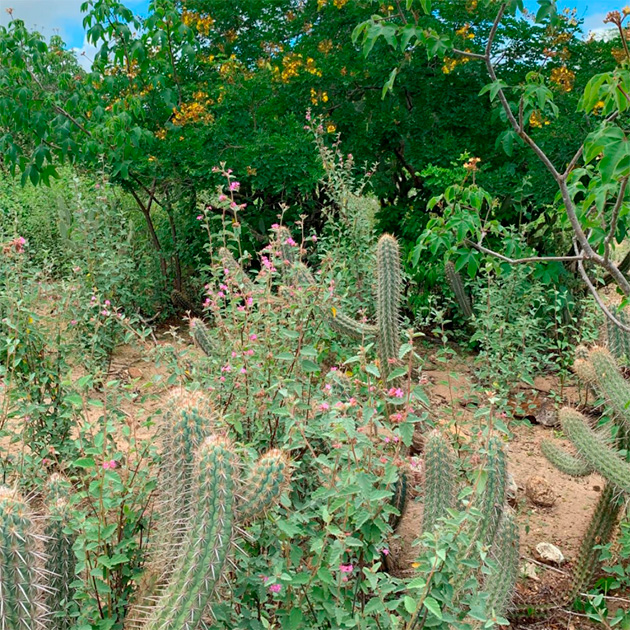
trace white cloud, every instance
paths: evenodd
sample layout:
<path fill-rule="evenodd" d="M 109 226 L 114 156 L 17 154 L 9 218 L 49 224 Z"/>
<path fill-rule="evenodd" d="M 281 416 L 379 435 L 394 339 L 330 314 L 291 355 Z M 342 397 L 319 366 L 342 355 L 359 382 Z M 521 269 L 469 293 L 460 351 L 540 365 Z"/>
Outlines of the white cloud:
<path fill-rule="evenodd" d="M 604 24 L 604 19 L 607 14 L 602 12 L 588 16 L 585 19 L 582 28 L 583 32 L 587 36 L 592 33 L 596 39 L 604 39 L 615 36 L 617 31 L 608 24 Z"/>

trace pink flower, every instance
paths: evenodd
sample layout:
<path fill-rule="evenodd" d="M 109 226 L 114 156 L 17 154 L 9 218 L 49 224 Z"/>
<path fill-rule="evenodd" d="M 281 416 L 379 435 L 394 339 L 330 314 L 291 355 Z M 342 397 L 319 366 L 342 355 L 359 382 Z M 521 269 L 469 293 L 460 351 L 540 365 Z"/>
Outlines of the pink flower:
<path fill-rule="evenodd" d="M 342 444 L 338 442 L 336 442 L 331 445 L 333 449 L 334 448 L 341 448 Z"/>
<path fill-rule="evenodd" d="M 252 306 L 253 304 L 253 299 L 252 297 L 248 297 L 246 301 L 247 306 Z"/>
<path fill-rule="evenodd" d="M 271 228 L 274 230 L 276 230 L 280 227 L 278 223 L 273 223 L 275 224 L 272 224 Z"/>
<path fill-rule="evenodd" d="M 352 572 L 354 568 L 352 564 L 346 564 L 348 565 L 340 564 L 339 566 L 339 570 L 343 573 L 352 573 Z"/>
<path fill-rule="evenodd" d="M 107 316 L 111 313 L 108 310 L 104 309 L 101 312 L 101 313 L 103 316 Z"/>
<path fill-rule="evenodd" d="M 71 320 L 70 324 L 72 325 L 76 325 L 78 323 L 77 320 Z"/>
<path fill-rule="evenodd" d="M 388 390 L 387 395 L 391 397 L 399 398 L 403 398 L 404 396 L 404 391 L 400 388 L 393 388 L 393 387 Z"/>
<path fill-rule="evenodd" d="M 226 380 L 224 376 L 221 376 L 219 380 L 222 382 L 226 382 L 224 381 Z"/>
<path fill-rule="evenodd" d="M 220 298 L 221 298 L 225 297 L 225 293 L 223 291 L 219 291 L 218 293 L 217 291 L 217 297 Z"/>
<path fill-rule="evenodd" d="M 218 198 L 219 201 L 223 202 L 228 200 L 228 197 L 224 194 L 220 194 Z"/>
<path fill-rule="evenodd" d="M 105 306 L 110 306 L 111 304 L 110 300 L 106 300 L 105 302 Z"/>
<path fill-rule="evenodd" d="M 250 337 L 249 337 L 251 341 L 256 341 L 257 339 L 257 335 L 255 334 L 251 334 Z"/>
<path fill-rule="evenodd" d="M 328 382 L 325 386 L 325 390 L 329 392 L 331 391 L 332 387 L 333 386 L 329 383 Z"/>
<path fill-rule="evenodd" d="M 223 269 L 224 275 L 228 276 L 230 272 L 231 271 L 227 268 L 225 268 Z"/>
<path fill-rule="evenodd" d="M 311 239 L 312 239 L 313 242 L 317 242 L 318 238 L 316 235 L 312 235 Z"/>
<path fill-rule="evenodd" d="M 330 407 L 328 403 L 326 402 L 324 402 L 320 404 L 320 410 L 325 411 L 329 409 Z"/>
<path fill-rule="evenodd" d="M 390 442 L 390 438 L 388 437 L 384 437 L 383 440 L 385 443 L 389 443 Z"/>
<path fill-rule="evenodd" d="M 263 582 L 267 582 L 270 579 L 269 576 L 261 575 L 259 576 Z"/>
<path fill-rule="evenodd" d="M 231 354 L 232 358 L 236 358 L 238 356 L 236 352 L 234 351 L 233 350 Z"/>
<path fill-rule="evenodd" d="M 203 220 L 203 215 L 199 214 L 201 215 L 197 215 L 196 219 L 199 221 Z"/>
<path fill-rule="evenodd" d="M 102 468 L 107 470 L 108 469 L 115 469 L 117 465 L 116 461 L 112 459 L 113 460 L 106 461 L 102 463 Z"/>
<path fill-rule="evenodd" d="M 389 550 L 387 548 L 383 548 L 385 549 L 382 549 L 382 554 L 386 556 L 390 555 L 389 554 Z"/>
<path fill-rule="evenodd" d="M 234 181 L 229 184 L 229 190 L 232 191 L 239 191 L 240 187 L 240 183 L 238 181 Z"/>
<path fill-rule="evenodd" d="M 242 374 L 246 374 L 247 372 L 246 368 L 244 367 L 243 366 L 240 370 L 241 375 Z"/>
<path fill-rule="evenodd" d="M 293 238 L 289 237 L 285 240 L 285 244 L 292 246 L 297 246 L 297 244 L 295 240 Z"/>
<path fill-rule="evenodd" d="M 276 594 L 281 592 L 282 586 L 283 585 L 278 584 L 274 584 L 270 586 L 269 587 L 269 591 Z"/>

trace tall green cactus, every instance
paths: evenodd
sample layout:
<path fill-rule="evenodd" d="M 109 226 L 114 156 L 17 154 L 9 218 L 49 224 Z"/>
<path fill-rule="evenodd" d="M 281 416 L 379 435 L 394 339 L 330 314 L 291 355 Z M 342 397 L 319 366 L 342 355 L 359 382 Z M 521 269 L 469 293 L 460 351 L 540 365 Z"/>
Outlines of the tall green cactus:
<path fill-rule="evenodd" d="M 45 564 L 48 580 L 46 595 L 46 606 L 50 612 L 48 623 L 49 630 L 69 630 L 73 625 L 73 621 L 67 614 L 67 608 L 73 597 L 74 591 L 71 585 L 76 578 L 76 557 L 72 548 L 76 539 L 76 535 L 67 532 L 72 514 L 70 501 L 72 494 L 72 487 L 66 478 L 56 473 L 49 478 L 46 489 L 46 503 L 48 512 L 44 539 L 46 559 Z"/>
<path fill-rule="evenodd" d="M 249 293 L 253 292 L 254 288 L 253 283 L 243 268 L 241 264 L 237 261 L 228 248 L 224 247 L 220 247 L 218 251 L 218 256 L 223 269 L 232 281 L 237 283 L 238 285 L 244 292 Z"/>
<path fill-rule="evenodd" d="M 589 353 L 589 360 L 595 375 L 597 388 L 605 397 L 610 406 L 615 413 L 618 420 L 628 429 L 630 429 L 630 385 L 624 378 L 619 371 L 616 361 L 612 355 L 607 349 L 595 347 Z"/>
<path fill-rule="evenodd" d="M 460 274 L 456 271 L 455 266 L 452 261 L 448 261 L 445 265 L 445 274 L 447 281 L 453 292 L 459 308 L 466 319 L 470 319 L 473 314 L 472 305 L 469 297 L 465 290 L 464 284 Z"/>
<path fill-rule="evenodd" d="M 205 324 L 201 319 L 195 318 L 190 320 L 189 328 L 191 336 L 196 345 L 209 357 L 213 356 L 217 348 L 214 341 L 211 336 L 210 332 Z"/>
<path fill-rule="evenodd" d="M 153 613 L 146 624 L 146 630 L 196 630 L 200 622 L 204 611 L 225 569 L 233 535 L 236 501 L 238 460 L 232 444 L 226 438 L 211 436 L 204 441 L 199 450 L 196 471 L 196 487 L 192 498 L 194 509 L 182 550 L 169 583 L 159 600 Z"/>
<path fill-rule="evenodd" d="M 451 604 L 459 609 L 457 614 L 465 615 L 465 606 L 461 603 L 471 584 L 480 584 L 486 599 L 486 610 L 488 615 L 504 616 L 507 612 L 518 573 L 519 541 L 518 529 L 512 513 L 506 505 L 507 461 L 502 442 L 497 438 L 490 438 L 484 465 L 485 485 L 464 509 L 468 512 L 466 519 L 461 521 L 461 513 L 450 526 L 448 519 L 441 521 L 456 504 L 456 490 L 458 482 L 454 454 L 449 442 L 439 431 L 433 431 L 426 440 L 424 465 L 425 469 L 423 531 L 439 531 L 441 527 L 456 527 L 461 544 L 453 557 L 460 570 L 450 579 Z M 419 615 L 418 609 L 406 627 L 413 628 L 417 626 Z M 480 549 L 490 549 L 488 562 L 479 554 Z"/>
<path fill-rule="evenodd" d="M 399 313 L 401 286 L 400 252 L 397 240 L 392 235 L 384 234 L 379 240 L 377 246 L 377 299 L 378 347 L 381 374 L 385 381 L 390 371 L 391 364 L 398 360 L 400 344 Z"/>
<path fill-rule="evenodd" d="M 508 610 L 519 573 L 519 537 L 518 526 L 512 513 L 504 510 L 490 552 L 490 556 L 495 565 L 485 578 L 483 585 L 483 590 L 487 594 L 486 609 L 489 613 L 493 612 L 502 615 Z"/>
<path fill-rule="evenodd" d="M 37 552 L 38 538 L 32 516 L 26 501 L 13 490 L 4 486 L 0 488 L 0 623 L 3 630 L 34 630 L 45 627 L 45 610 L 42 597 L 45 586 L 42 580 L 43 574 L 41 568 L 43 557 Z"/>
<path fill-rule="evenodd" d="M 579 457 L 574 456 L 568 453 L 554 442 L 550 440 L 543 440 L 541 443 L 541 450 L 549 462 L 562 472 L 570 476 L 577 477 L 582 477 L 592 473 L 593 469 L 589 464 Z"/>
<path fill-rule="evenodd" d="M 422 531 L 432 531 L 437 525 L 440 518 L 446 515 L 446 510 L 454 506 L 455 500 L 457 476 L 455 466 L 455 457 L 451 445 L 439 431 L 433 431 L 428 435 L 425 445 L 425 461 L 424 505 Z"/>

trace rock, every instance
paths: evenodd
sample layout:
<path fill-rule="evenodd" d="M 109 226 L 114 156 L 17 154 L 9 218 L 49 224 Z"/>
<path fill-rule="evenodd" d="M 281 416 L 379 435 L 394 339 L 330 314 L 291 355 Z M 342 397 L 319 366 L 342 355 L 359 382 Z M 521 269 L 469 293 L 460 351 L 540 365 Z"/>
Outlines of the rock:
<path fill-rule="evenodd" d="M 507 477 L 506 489 L 507 499 L 510 504 L 515 503 L 517 498 L 518 488 L 517 484 L 512 474 L 508 472 Z"/>
<path fill-rule="evenodd" d="M 544 477 L 536 476 L 530 476 L 526 483 L 525 490 L 527 497 L 536 505 L 543 507 L 552 507 L 556 501 L 556 497 L 551 485 Z"/>
<path fill-rule="evenodd" d="M 560 422 L 556 408 L 553 402 L 549 399 L 545 399 L 538 409 L 535 415 L 535 419 L 538 424 L 551 428 L 559 426 Z"/>
<path fill-rule="evenodd" d="M 141 370 L 135 367 L 129 367 L 128 369 L 128 373 L 130 378 L 135 379 L 142 377 L 142 374 Z"/>
<path fill-rule="evenodd" d="M 536 569 L 536 565 L 532 562 L 525 562 L 521 569 L 521 574 L 525 577 L 537 581 L 541 581 L 537 574 Z"/>
<path fill-rule="evenodd" d="M 565 563 L 565 557 L 559 548 L 550 543 L 544 542 L 536 544 L 535 550 L 538 557 L 542 562 L 558 565 Z"/>

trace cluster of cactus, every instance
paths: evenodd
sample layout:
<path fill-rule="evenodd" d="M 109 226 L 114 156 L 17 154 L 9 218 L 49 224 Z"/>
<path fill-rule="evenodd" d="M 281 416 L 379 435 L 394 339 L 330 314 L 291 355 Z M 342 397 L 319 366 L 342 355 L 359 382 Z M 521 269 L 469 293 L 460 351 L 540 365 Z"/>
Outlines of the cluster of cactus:
<path fill-rule="evenodd" d="M 608 318 L 606 318 L 607 345 L 612 354 L 619 360 L 630 361 L 630 333 L 620 328 Z M 616 312 L 616 317 L 624 326 L 629 326 L 630 322 L 624 310 Z"/>
<path fill-rule="evenodd" d="M 486 481 L 483 491 L 474 493 L 470 503 L 467 507 L 458 505 L 458 478 L 455 454 L 448 440 L 438 431 L 434 431 L 427 436 L 425 447 L 425 460 L 424 506 L 422 528 L 423 532 L 430 532 L 440 528 L 443 519 L 449 516 L 449 510 L 469 508 L 473 517 L 470 521 L 466 547 L 461 550 L 457 563 L 462 569 L 452 580 L 453 600 L 458 602 L 476 569 L 476 563 L 470 561 L 471 554 L 478 554 L 479 544 L 489 550 L 491 561 L 483 570 L 482 589 L 486 597 L 486 610 L 496 615 L 504 616 L 510 604 L 518 573 L 519 549 L 519 539 L 518 528 L 511 510 L 506 503 L 507 469 L 507 458 L 501 441 L 497 438 L 490 438 L 486 455 L 484 468 Z"/>
<path fill-rule="evenodd" d="M 0 485 L 0 627 L 7 630 L 35 630 L 40 627 L 49 630 L 67 630 L 73 625 L 71 619 L 65 614 L 67 607 L 73 596 L 72 582 L 75 578 L 75 556 L 73 551 L 74 537 L 67 533 L 71 514 L 71 486 L 62 476 L 55 474 L 50 479 L 46 487 L 45 498 L 47 513 L 43 530 L 28 503 L 15 489 Z"/>
<path fill-rule="evenodd" d="M 461 275 L 456 271 L 455 266 L 452 261 L 448 261 L 445 265 L 445 277 L 455 297 L 456 302 L 464 318 L 469 319 L 472 317 L 473 313 L 471 301 L 465 289 Z"/>
<path fill-rule="evenodd" d="M 597 567 L 600 554 L 599 546 L 607 543 L 611 540 L 623 503 L 623 498 L 630 493 L 630 464 L 628 460 L 630 441 L 630 385 L 621 374 L 614 358 L 609 350 L 598 347 L 588 350 L 581 347 L 576 350 L 574 369 L 580 379 L 596 389 L 605 400 L 607 406 L 613 417 L 612 427 L 596 430 L 582 413 L 570 408 L 563 408 L 559 414 L 563 431 L 575 448 L 576 454 L 569 453 L 553 441 L 547 440 L 542 442 L 541 449 L 548 460 L 559 470 L 571 476 L 580 477 L 596 472 L 604 478 L 606 482 L 580 547 L 574 569 L 571 586 L 562 603 L 569 603 L 590 584 Z M 531 611 L 535 615 L 539 609 Z"/>
<path fill-rule="evenodd" d="M 277 503 L 290 478 L 290 463 L 284 451 L 274 449 L 261 456 L 251 467 L 247 476 L 241 479 L 239 458 L 235 446 L 228 438 L 216 434 L 217 417 L 209 400 L 200 394 L 181 390 L 170 399 L 161 429 L 163 450 L 160 491 L 162 496 L 162 516 L 167 525 L 158 539 L 154 566 L 162 567 L 162 576 L 154 585 L 157 592 L 152 594 L 156 601 L 141 615 L 145 630 L 193 630 L 199 626 L 203 616 L 211 612 L 211 603 L 228 561 L 236 528 L 260 516 Z"/>
<path fill-rule="evenodd" d="M 161 428 L 163 451 L 161 478 L 162 511 L 155 558 L 149 569 L 161 568 L 161 574 L 152 584 L 152 592 L 139 594 L 149 606 L 137 605 L 134 610 L 138 623 L 146 630 L 196 630 L 202 623 L 203 617 L 211 613 L 212 599 L 225 571 L 237 527 L 252 521 L 277 504 L 290 479 L 290 461 L 283 451 L 274 449 L 261 456 L 250 468 L 246 477 L 242 479 L 236 446 L 226 437 L 215 434 L 215 420 L 210 402 L 201 395 L 181 390 L 171 397 Z M 69 630 L 75 621 L 67 614 L 68 603 L 72 601 L 76 569 L 73 547 L 76 538 L 70 532 L 72 485 L 56 473 L 48 482 L 45 495 L 47 511 L 43 533 L 27 502 L 15 490 L 0 486 L 0 627 L 4 630 Z"/>

